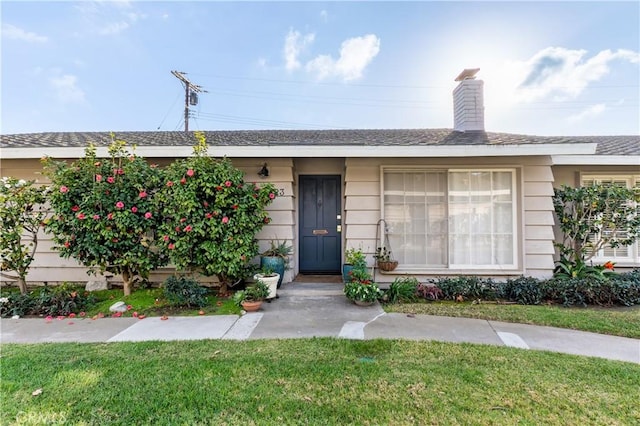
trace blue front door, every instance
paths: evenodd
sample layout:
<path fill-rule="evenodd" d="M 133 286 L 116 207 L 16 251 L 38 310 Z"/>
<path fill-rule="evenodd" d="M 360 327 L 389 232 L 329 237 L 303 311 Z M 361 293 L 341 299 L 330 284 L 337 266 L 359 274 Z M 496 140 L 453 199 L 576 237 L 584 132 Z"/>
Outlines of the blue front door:
<path fill-rule="evenodd" d="M 341 235 L 339 230 L 341 210 L 341 201 L 340 189 L 341 177 L 337 175 L 306 175 L 299 176 L 300 194 L 299 200 L 300 242 L 300 272 L 310 274 L 340 274 L 341 268 Z"/>

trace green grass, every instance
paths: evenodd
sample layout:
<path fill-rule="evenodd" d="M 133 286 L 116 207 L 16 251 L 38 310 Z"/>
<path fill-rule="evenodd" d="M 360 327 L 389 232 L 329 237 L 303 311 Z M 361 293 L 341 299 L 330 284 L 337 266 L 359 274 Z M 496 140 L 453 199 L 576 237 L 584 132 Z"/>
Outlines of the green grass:
<path fill-rule="evenodd" d="M 323 338 L 286 340 L 159 342 L 88 344 L 3 345 L 0 423 L 5 425 L 59 423 L 80 425 L 139 424 L 252 424 L 283 425 L 288 424 L 357 425 L 380 424 L 408 425 L 419 424 L 495 424 L 499 425 L 580 424 L 628 425 L 640 422 L 637 392 L 640 385 L 640 365 L 585 357 L 483 345 L 383 340 L 362 341 Z M 35 389 L 43 389 L 39 396 L 31 396 Z"/>
<path fill-rule="evenodd" d="M 512 305 L 488 303 L 474 304 L 470 303 L 440 302 L 425 302 L 423 303 L 393 304 L 384 306 L 387 312 L 395 312 L 484 319 L 518 323 L 551 326 L 635 338 L 640 338 L 640 307 L 628 308 L 567 308 L 555 305 Z"/>

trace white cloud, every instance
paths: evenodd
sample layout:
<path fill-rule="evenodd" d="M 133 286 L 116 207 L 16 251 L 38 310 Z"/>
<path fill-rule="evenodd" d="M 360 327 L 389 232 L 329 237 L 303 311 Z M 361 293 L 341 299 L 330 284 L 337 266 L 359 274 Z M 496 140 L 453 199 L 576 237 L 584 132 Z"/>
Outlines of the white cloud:
<path fill-rule="evenodd" d="M 301 67 L 298 57 L 315 39 L 315 34 L 312 33 L 302 36 L 300 32 L 290 29 L 289 32 L 285 38 L 284 52 L 285 60 L 285 66 L 288 71 L 292 71 Z"/>
<path fill-rule="evenodd" d="M 33 32 L 30 32 L 13 25 L 9 24 L 2 24 L 2 37 L 4 38 L 24 41 L 38 43 L 43 43 L 48 41 L 48 38 L 45 36 L 39 35 Z"/>
<path fill-rule="evenodd" d="M 570 116 L 566 119 L 571 123 L 576 123 L 584 120 L 590 118 L 597 116 L 603 113 L 607 108 L 604 103 L 600 103 L 591 106 L 576 114 Z"/>
<path fill-rule="evenodd" d="M 130 28 L 138 22 L 146 18 L 147 16 L 135 10 L 133 3 L 127 0 L 121 0 L 109 1 L 99 0 L 80 3 L 74 6 L 80 13 L 86 22 L 88 27 L 98 34 L 107 36 L 120 34 Z"/>
<path fill-rule="evenodd" d="M 558 100 L 578 97 L 588 85 L 601 79 L 610 72 L 610 65 L 612 61 L 619 60 L 635 63 L 640 63 L 640 53 L 622 49 L 616 51 L 604 50 L 589 58 L 586 50 L 572 50 L 560 47 L 550 47 L 540 51 L 527 61 L 513 64 L 514 68 L 520 71 L 519 75 L 522 80 L 517 88 L 517 96 L 526 102 L 553 96 Z"/>
<path fill-rule="evenodd" d="M 365 69 L 377 55 L 380 49 L 380 39 L 372 34 L 361 37 L 356 37 L 343 41 L 341 45 L 339 59 L 334 59 L 329 55 L 320 55 L 307 63 L 306 70 L 316 74 L 318 79 L 323 79 L 332 76 L 336 76 L 341 78 L 345 81 L 349 81 L 359 79 L 362 75 Z"/>
<path fill-rule="evenodd" d="M 130 26 L 127 22 L 123 21 L 118 22 L 113 22 L 99 29 L 98 33 L 102 35 L 114 35 L 120 33 L 125 30 Z"/>
<path fill-rule="evenodd" d="M 64 103 L 83 103 L 85 99 L 85 93 L 77 84 L 77 76 L 70 74 L 62 74 L 64 75 L 54 76 L 49 78 L 49 82 L 55 91 L 59 100 Z"/>

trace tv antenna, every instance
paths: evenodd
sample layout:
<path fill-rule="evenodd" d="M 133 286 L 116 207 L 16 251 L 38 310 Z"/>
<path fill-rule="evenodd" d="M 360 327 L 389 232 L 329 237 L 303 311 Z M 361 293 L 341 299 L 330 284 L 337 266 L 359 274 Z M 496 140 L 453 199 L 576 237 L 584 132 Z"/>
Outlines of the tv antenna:
<path fill-rule="evenodd" d="M 171 73 L 182 82 L 185 89 L 185 105 L 184 114 L 185 132 L 189 131 L 189 119 L 190 113 L 189 107 L 190 105 L 194 106 L 198 104 L 198 93 L 209 93 L 198 85 L 193 83 L 185 76 L 187 73 L 179 71 L 172 70 Z"/>

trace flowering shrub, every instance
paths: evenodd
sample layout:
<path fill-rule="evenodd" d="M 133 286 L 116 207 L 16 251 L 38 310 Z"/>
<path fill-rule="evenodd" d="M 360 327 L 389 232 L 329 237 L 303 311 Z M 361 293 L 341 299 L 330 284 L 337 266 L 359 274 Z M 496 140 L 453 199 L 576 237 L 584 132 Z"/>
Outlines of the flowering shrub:
<path fill-rule="evenodd" d="M 62 257 L 71 257 L 90 268 L 90 272 L 105 271 L 122 275 L 125 296 L 130 295 L 134 280 L 147 277 L 150 271 L 165 264 L 167 260 L 156 248 L 154 231 L 159 225 L 159 216 L 156 212 L 153 199 L 161 187 L 161 173 L 142 158 L 129 153 L 124 141 L 114 141 L 109 148 L 110 159 L 97 159 L 95 147 L 89 146 L 85 151 L 85 156 L 69 165 L 47 158 L 43 160 L 45 171 L 52 179 L 50 201 L 54 214 L 47 224 L 46 230 L 53 234 L 53 239 Z"/>
<path fill-rule="evenodd" d="M 2 273 L 3 277 L 16 280 L 21 293 L 25 294 L 27 290 L 26 285 L 26 275 L 33 260 L 38 241 L 38 232 L 47 214 L 43 207 L 46 195 L 46 188 L 35 186 L 33 181 L 20 180 L 10 177 L 3 177 L 0 183 L 0 271 L 16 271 L 17 277 Z"/>
<path fill-rule="evenodd" d="M 360 266 L 353 269 L 349 272 L 349 282 L 345 284 L 344 291 L 345 296 L 351 301 L 370 302 L 374 302 L 383 294 L 376 283 L 372 281 L 371 277 L 366 268 L 366 266 Z"/>
<path fill-rule="evenodd" d="M 276 192 L 274 186 L 268 183 L 260 186 L 244 181 L 243 172 L 235 168 L 228 159 L 215 159 L 207 155 L 207 146 L 203 134 L 195 133 L 199 143 L 194 148 L 194 156 L 173 163 L 166 169 L 166 178 L 159 206 L 163 221 L 159 229 L 160 243 L 177 269 L 193 272 L 197 271 L 209 276 L 216 275 L 224 292 L 228 284 L 244 276 L 248 262 L 258 254 L 258 245 L 255 236 L 270 219 L 265 208 L 275 197 Z"/>

